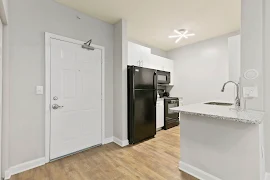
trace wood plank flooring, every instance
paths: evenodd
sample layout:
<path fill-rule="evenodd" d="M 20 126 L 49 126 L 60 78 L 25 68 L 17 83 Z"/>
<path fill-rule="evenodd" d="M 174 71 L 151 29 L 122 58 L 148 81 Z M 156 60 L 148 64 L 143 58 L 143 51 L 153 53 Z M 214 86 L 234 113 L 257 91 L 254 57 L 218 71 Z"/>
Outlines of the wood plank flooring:
<path fill-rule="evenodd" d="M 198 180 L 183 172 L 179 171 L 178 164 L 180 157 L 180 127 L 176 127 L 166 131 L 163 130 L 157 133 L 155 138 L 139 144 L 122 148 L 113 143 L 108 144 L 100 147 L 94 148 L 78 154 L 53 162 L 47 164 L 43 166 L 12 176 L 10 180 L 131 180 L 135 179 L 150 180 Z"/>

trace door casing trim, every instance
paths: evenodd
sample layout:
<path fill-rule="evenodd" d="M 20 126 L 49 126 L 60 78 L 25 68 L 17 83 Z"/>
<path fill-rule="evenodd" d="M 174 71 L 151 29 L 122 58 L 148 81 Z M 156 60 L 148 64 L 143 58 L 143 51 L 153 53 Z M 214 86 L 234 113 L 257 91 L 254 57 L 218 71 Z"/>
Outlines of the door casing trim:
<path fill-rule="evenodd" d="M 51 55 L 50 57 L 51 52 L 50 48 L 51 46 L 50 39 L 55 39 L 81 45 L 85 42 L 58 35 L 46 32 L 45 33 L 45 163 L 51 162 L 50 161 L 50 138 L 51 132 L 50 134 L 51 118 L 50 113 L 51 107 L 50 103 L 51 91 L 51 60 Z M 105 91 L 105 48 L 101 46 L 93 44 L 90 45 L 96 49 L 100 49 L 102 54 L 102 96 L 101 94 L 102 101 L 102 124 L 101 128 L 102 136 L 102 144 L 105 144 Z"/>

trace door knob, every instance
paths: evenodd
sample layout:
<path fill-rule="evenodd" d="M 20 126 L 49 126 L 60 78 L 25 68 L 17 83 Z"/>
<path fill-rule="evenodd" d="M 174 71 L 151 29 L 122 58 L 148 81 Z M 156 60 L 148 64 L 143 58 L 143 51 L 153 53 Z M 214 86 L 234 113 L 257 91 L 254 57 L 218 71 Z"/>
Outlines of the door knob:
<path fill-rule="evenodd" d="M 56 104 L 53 104 L 52 107 L 52 109 L 56 109 L 54 110 L 61 108 L 65 107 L 64 106 L 60 106 Z"/>

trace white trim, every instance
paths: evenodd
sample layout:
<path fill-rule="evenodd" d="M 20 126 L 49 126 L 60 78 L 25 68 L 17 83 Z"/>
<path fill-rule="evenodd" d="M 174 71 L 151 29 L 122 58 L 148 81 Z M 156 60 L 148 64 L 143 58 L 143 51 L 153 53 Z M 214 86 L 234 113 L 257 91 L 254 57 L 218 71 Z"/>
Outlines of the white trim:
<path fill-rule="evenodd" d="M 264 123 L 263 123 L 259 125 L 259 156 L 260 160 L 259 158 L 260 162 L 260 179 L 263 180 L 264 180 L 265 177 L 263 176 L 266 174 L 265 167 L 265 154 L 264 150 L 265 152 L 264 148 L 265 146 L 264 141 L 265 143 L 264 138 Z"/>
<path fill-rule="evenodd" d="M 28 170 L 41 166 L 45 164 L 45 158 L 41 158 L 34 160 L 23 163 L 9 168 L 5 173 L 5 179 L 10 179 L 11 176 Z"/>
<path fill-rule="evenodd" d="M 270 180 L 270 173 L 267 173 L 266 171 L 265 175 L 265 179 L 263 180 Z"/>
<path fill-rule="evenodd" d="M 186 173 L 191 175 L 201 180 L 222 180 L 218 178 L 197 168 L 188 164 L 185 163 L 181 161 L 179 163 L 179 169 L 184 172 L 186 172 Z"/>
<path fill-rule="evenodd" d="M 115 137 L 113 137 L 113 142 L 122 147 L 128 146 L 129 144 L 129 142 L 130 141 L 126 140 L 123 141 Z"/>
<path fill-rule="evenodd" d="M 108 144 L 112 142 L 113 142 L 113 137 L 109 137 L 111 138 L 105 138 L 103 142 L 103 146 L 104 144 Z"/>
<path fill-rule="evenodd" d="M 4 180 L 9 180 L 11 177 L 11 173 L 9 169 L 5 171 L 5 173 Z"/>
<path fill-rule="evenodd" d="M 50 53 L 51 55 L 50 49 L 51 45 L 50 40 L 52 39 L 56 39 L 64 41 L 82 45 L 85 42 L 57 35 L 46 32 L 45 33 L 45 156 L 46 162 L 47 164 L 50 160 L 50 109 L 50 88 L 51 90 L 50 84 L 50 80 L 51 76 L 50 67 L 51 66 L 50 61 Z M 101 46 L 93 44 L 90 45 L 96 49 L 100 49 L 102 53 L 102 144 L 105 144 L 105 48 Z"/>

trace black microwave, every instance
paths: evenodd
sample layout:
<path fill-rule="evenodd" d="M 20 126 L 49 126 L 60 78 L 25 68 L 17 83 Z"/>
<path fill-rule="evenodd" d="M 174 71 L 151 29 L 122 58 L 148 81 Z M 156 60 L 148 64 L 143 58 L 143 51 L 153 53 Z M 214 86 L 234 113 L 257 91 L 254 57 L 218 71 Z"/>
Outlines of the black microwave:
<path fill-rule="evenodd" d="M 170 76 L 170 72 L 162 71 L 157 71 L 157 80 L 158 84 L 170 84 L 171 79 Z"/>

